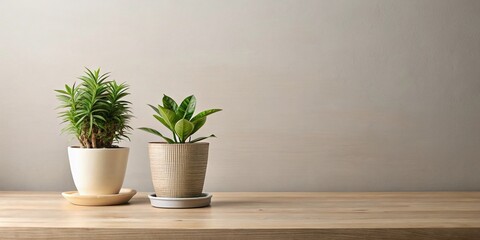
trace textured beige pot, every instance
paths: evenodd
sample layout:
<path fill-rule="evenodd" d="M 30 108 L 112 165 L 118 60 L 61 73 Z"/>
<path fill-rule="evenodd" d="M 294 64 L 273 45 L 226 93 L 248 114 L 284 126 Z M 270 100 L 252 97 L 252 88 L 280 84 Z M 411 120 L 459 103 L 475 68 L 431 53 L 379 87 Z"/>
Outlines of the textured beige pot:
<path fill-rule="evenodd" d="M 149 154 L 152 179 L 155 191 L 157 197 L 173 197 L 177 198 L 188 197 L 196 197 L 201 196 L 203 189 L 207 165 L 209 143 L 194 143 L 178 144 L 156 143 L 149 143 Z"/>
<path fill-rule="evenodd" d="M 68 152 L 71 171 L 75 185 L 80 195 L 94 195 L 115 194 L 119 193 L 123 183 L 127 165 L 129 150 L 129 148 L 105 148 L 97 149 L 74 147 L 69 147 Z"/>

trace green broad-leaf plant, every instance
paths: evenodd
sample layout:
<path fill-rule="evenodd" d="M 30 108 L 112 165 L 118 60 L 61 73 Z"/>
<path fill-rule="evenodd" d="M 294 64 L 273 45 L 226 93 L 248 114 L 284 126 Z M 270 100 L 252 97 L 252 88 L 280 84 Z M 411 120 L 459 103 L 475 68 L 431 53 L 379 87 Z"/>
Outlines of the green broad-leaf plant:
<path fill-rule="evenodd" d="M 129 88 L 125 83 L 118 84 L 115 80 L 109 80 L 109 73 L 100 74 L 100 69 L 92 71 L 86 67 L 85 75 L 80 77 L 81 82 L 77 85 L 65 85 L 65 89 L 55 91 L 61 104 L 58 108 L 64 110 L 59 113 L 59 118 L 61 118 L 66 125 L 61 132 L 75 135 L 83 148 L 112 148 L 119 147 L 113 144 L 125 139 L 130 139 L 127 135 L 132 128 L 128 125 L 132 116 L 130 108 L 131 103 L 123 99 L 130 94 L 127 92 Z"/>
<path fill-rule="evenodd" d="M 201 141 L 210 137 L 216 137 L 213 134 L 206 137 L 200 137 L 192 139 L 192 135 L 198 131 L 205 123 L 208 115 L 221 111 L 221 109 L 211 109 L 203 111 L 194 116 L 194 113 L 196 105 L 196 99 L 194 95 L 189 96 L 182 101 L 179 106 L 173 99 L 166 95 L 164 95 L 162 100 L 163 106 L 159 105 L 155 106 L 149 104 L 150 107 L 157 113 L 152 116 L 158 120 L 158 121 L 172 132 L 172 138 L 167 137 L 155 129 L 143 127 L 139 129 L 161 137 L 168 143 L 172 144 L 175 143 L 193 143 Z"/>

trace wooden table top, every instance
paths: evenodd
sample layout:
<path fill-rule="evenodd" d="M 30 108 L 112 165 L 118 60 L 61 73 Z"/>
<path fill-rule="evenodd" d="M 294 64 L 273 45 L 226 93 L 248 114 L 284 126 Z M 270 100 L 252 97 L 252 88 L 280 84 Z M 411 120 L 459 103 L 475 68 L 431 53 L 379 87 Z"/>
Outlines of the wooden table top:
<path fill-rule="evenodd" d="M 47 192 L 0 192 L 0 239 L 9 239 L 17 237 L 32 239 L 40 238 L 49 239 L 109 239 L 117 237 L 124 239 L 147 239 L 165 237 L 180 239 L 348 239 L 480 239 L 480 192 L 414 192 L 350 193 L 303 192 L 289 193 L 213 193 L 213 197 L 211 207 L 192 209 L 161 209 L 151 207 L 146 193 L 139 193 L 126 205 L 95 207 L 76 206 L 69 203 L 59 193 Z"/>

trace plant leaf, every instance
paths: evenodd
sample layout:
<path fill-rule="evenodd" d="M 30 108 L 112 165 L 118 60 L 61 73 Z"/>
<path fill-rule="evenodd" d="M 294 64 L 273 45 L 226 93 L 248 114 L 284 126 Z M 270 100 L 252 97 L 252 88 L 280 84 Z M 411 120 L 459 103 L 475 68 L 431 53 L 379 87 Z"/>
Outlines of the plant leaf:
<path fill-rule="evenodd" d="M 170 129 L 174 129 L 176 122 L 176 115 L 173 111 L 161 106 L 159 106 L 158 109 L 160 113 L 161 118 L 168 124 L 169 128 Z"/>
<path fill-rule="evenodd" d="M 158 110 L 159 109 L 154 106 L 149 104 L 147 105 L 152 108 L 156 113 L 160 115 L 160 111 Z"/>
<path fill-rule="evenodd" d="M 216 137 L 213 133 L 212 135 L 205 137 L 201 137 L 191 140 L 190 143 L 193 143 L 198 142 L 211 137 Z"/>
<path fill-rule="evenodd" d="M 173 99 L 168 96 L 164 94 L 162 101 L 164 106 L 162 107 L 164 107 L 175 112 L 176 112 L 178 107 L 177 103 Z"/>
<path fill-rule="evenodd" d="M 175 125 L 175 131 L 181 142 L 184 143 L 186 139 L 190 136 L 194 128 L 194 124 L 189 121 L 185 119 L 180 119 Z"/>
<path fill-rule="evenodd" d="M 194 128 L 191 134 L 192 135 L 196 132 L 204 125 L 206 121 L 206 117 L 203 117 L 198 119 L 194 121 L 191 122 L 194 124 Z"/>
<path fill-rule="evenodd" d="M 174 128 L 172 127 L 170 127 L 169 123 L 168 123 L 161 117 L 157 115 L 153 115 L 154 117 L 166 127 L 172 131 L 174 131 Z"/>
<path fill-rule="evenodd" d="M 205 117 L 216 112 L 222 111 L 222 109 L 208 109 L 210 110 L 206 110 L 201 112 L 191 119 L 192 122 L 194 122 L 194 121 L 203 117 Z"/>
<path fill-rule="evenodd" d="M 176 113 L 177 117 L 177 119 L 185 119 L 190 120 L 195 110 L 196 103 L 196 99 L 194 95 L 191 95 L 184 99 L 178 108 Z"/>
<path fill-rule="evenodd" d="M 175 142 L 171 139 L 162 135 L 161 133 L 154 129 L 143 127 L 141 128 L 139 128 L 139 129 L 150 133 L 161 137 L 169 143 L 173 143 Z"/>

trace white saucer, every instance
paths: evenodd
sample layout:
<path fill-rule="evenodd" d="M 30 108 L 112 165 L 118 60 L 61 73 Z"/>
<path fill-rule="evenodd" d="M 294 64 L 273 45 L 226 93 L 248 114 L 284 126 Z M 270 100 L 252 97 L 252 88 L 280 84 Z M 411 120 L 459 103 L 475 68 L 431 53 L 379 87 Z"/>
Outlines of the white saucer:
<path fill-rule="evenodd" d="M 207 193 L 202 193 L 201 197 L 185 198 L 176 198 L 160 197 L 156 197 L 156 193 L 153 193 L 148 195 L 149 198 L 153 207 L 164 208 L 197 208 L 209 206 L 211 201 L 212 195 L 213 194 Z"/>
<path fill-rule="evenodd" d="M 71 203 L 76 205 L 91 206 L 103 206 L 123 204 L 128 202 L 136 193 L 135 189 L 122 188 L 118 194 L 98 195 L 81 195 L 76 191 L 62 192 L 62 196 Z"/>

